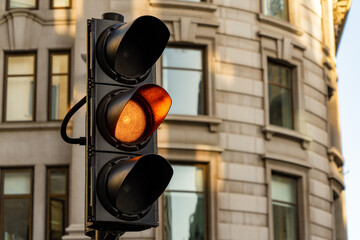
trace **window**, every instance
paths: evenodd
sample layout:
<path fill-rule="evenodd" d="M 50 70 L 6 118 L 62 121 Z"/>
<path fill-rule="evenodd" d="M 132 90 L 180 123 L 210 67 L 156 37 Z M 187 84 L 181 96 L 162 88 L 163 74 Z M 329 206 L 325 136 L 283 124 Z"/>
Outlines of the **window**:
<path fill-rule="evenodd" d="M 204 96 L 204 53 L 203 49 L 191 48 L 185 48 L 167 47 L 163 53 L 162 62 L 162 82 L 163 86 L 169 93 L 172 98 L 172 105 L 168 114 L 195 115 L 205 115 Z"/>
<path fill-rule="evenodd" d="M 272 175 L 271 184 L 272 205 L 273 217 L 273 224 L 274 240 L 296 240 L 297 238 L 297 186 L 297 180 L 294 178 L 287 177 L 279 175 Z"/>
<path fill-rule="evenodd" d="M 30 240 L 32 230 L 31 226 L 32 212 L 32 169 L 4 169 L 0 171 L 2 176 L 1 181 L 1 230 L 1 239 L 4 240 L 17 239 L 26 240 Z"/>
<path fill-rule="evenodd" d="M 292 129 L 294 128 L 293 119 L 293 109 L 292 76 L 292 70 L 289 68 L 273 62 L 268 62 L 268 86 L 269 108 L 269 120 L 270 124 Z"/>
<path fill-rule="evenodd" d="M 61 240 L 63 235 L 65 234 L 65 229 L 67 226 L 68 204 L 68 167 L 61 167 L 55 168 L 51 167 L 53 168 L 48 168 L 47 175 L 47 224 L 47 240 Z"/>
<path fill-rule="evenodd" d="M 35 98 L 36 60 L 36 53 L 31 53 L 21 54 L 15 53 L 5 54 L 5 72 L 4 103 L 4 121 L 33 121 L 34 119 Z"/>
<path fill-rule="evenodd" d="M 65 116 L 69 108 L 69 100 L 70 66 L 70 51 L 64 51 L 60 52 L 56 51 L 52 51 L 49 55 L 50 56 L 49 63 L 50 64 L 49 71 L 50 72 L 49 79 L 49 115 L 49 120 L 62 120 Z"/>
<path fill-rule="evenodd" d="M 71 8 L 71 0 L 50 0 L 51 2 L 50 1 L 51 7 L 52 9 L 63 8 Z"/>
<path fill-rule="evenodd" d="M 206 170 L 205 165 L 173 165 L 174 173 L 173 177 L 164 194 L 164 239 L 169 240 L 173 240 L 192 239 L 197 240 L 202 239 L 206 239 L 207 236 L 206 231 L 206 198 L 207 200 L 206 191 Z"/>
<path fill-rule="evenodd" d="M 287 21 L 289 21 L 288 10 L 288 0 L 264 0 L 264 7 L 265 15 L 273 17 Z"/>
<path fill-rule="evenodd" d="M 38 0 L 7 0 L 7 9 L 37 9 Z"/>

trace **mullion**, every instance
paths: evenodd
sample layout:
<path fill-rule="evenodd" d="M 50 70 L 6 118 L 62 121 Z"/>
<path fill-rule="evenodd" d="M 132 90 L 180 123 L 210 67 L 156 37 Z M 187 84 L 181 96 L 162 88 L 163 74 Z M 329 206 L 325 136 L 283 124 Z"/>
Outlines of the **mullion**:
<path fill-rule="evenodd" d="M 269 84 L 277 87 L 286 89 L 290 91 L 293 89 L 290 87 L 285 86 L 277 83 L 271 82 L 269 82 Z"/>

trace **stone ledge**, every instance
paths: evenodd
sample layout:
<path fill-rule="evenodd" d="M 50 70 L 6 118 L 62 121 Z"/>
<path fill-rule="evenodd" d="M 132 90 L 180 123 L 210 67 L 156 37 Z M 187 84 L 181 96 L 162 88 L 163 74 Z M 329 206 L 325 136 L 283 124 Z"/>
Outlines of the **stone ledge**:
<path fill-rule="evenodd" d="M 9 122 L 1 123 L 0 126 L 0 132 L 11 131 L 30 131 L 49 130 L 60 130 L 61 125 L 61 121 L 50 121 L 48 122 Z M 70 123 L 67 127 L 69 128 Z"/>
<path fill-rule="evenodd" d="M 264 126 L 262 129 L 265 135 L 265 138 L 270 141 L 273 135 L 277 135 L 293 139 L 300 142 L 303 149 L 308 149 L 309 145 L 312 140 L 310 137 L 306 136 L 303 134 L 290 129 L 288 129 L 276 126 Z"/>
<path fill-rule="evenodd" d="M 193 123 L 208 124 L 210 132 L 216 132 L 219 130 L 218 127 L 222 121 L 222 119 L 208 116 L 203 115 L 197 116 L 177 115 L 168 115 L 165 120 L 165 122 L 180 122 Z"/>
<path fill-rule="evenodd" d="M 160 0 L 150 0 L 150 4 L 151 6 L 160 7 L 165 7 L 178 8 L 187 9 L 204 11 L 209 12 L 214 12 L 217 10 L 217 6 L 213 5 L 214 4 L 205 3 L 199 2 L 201 3 L 193 2 L 184 2 L 178 1 Z"/>
<path fill-rule="evenodd" d="M 267 16 L 263 14 L 259 14 L 258 17 L 259 21 L 264 23 L 269 24 L 282 29 L 290 32 L 300 36 L 303 35 L 303 31 L 298 27 L 287 22 L 276 19 L 275 19 L 272 17 Z"/>

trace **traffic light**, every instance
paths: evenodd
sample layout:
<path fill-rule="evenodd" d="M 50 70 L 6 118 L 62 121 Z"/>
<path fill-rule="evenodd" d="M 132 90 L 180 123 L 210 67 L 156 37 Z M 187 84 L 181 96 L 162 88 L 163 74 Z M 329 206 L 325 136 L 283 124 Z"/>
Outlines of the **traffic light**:
<path fill-rule="evenodd" d="M 129 23 L 124 23 L 122 15 L 114 13 L 105 13 L 101 19 L 88 19 L 87 52 L 88 79 L 87 86 L 86 157 L 86 225 L 87 231 L 97 230 L 107 232 L 115 232 L 138 231 L 158 226 L 158 207 L 157 200 L 166 188 L 173 174 L 172 167 L 166 159 L 156 154 L 157 150 L 156 130 L 165 118 L 171 105 L 171 98 L 165 90 L 155 84 L 155 69 L 154 64 L 161 55 L 168 41 L 170 34 L 165 24 L 160 20 L 152 16 L 142 16 Z"/>

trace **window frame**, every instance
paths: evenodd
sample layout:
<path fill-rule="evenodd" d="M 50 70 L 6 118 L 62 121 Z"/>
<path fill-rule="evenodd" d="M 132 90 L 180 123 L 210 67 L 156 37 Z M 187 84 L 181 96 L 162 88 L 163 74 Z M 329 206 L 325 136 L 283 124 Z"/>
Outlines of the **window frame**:
<path fill-rule="evenodd" d="M 69 58 L 68 65 L 68 73 L 66 74 L 68 78 L 67 100 L 67 105 L 68 111 L 70 106 L 71 82 L 71 49 L 53 49 L 48 51 L 48 64 L 49 62 L 48 69 L 48 105 L 47 110 L 48 108 L 48 113 L 47 115 L 48 121 L 62 121 L 62 119 L 52 119 L 51 115 L 52 113 L 52 76 L 61 75 L 61 76 L 65 76 L 65 74 L 53 74 L 52 71 L 52 56 L 55 55 L 68 55 L 68 60 Z"/>
<path fill-rule="evenodd" d="M 0 212 L 1 210 L 0 219 L 0 239 L 2 240 L 3 238 L 3 225 L 4 219 L 3 221 L 4 214 L 3 216 L 4 210 L 4 203 L 3 199 L 29 199 L 29 207 L 30 205 L 29 212 L 29 240 L 32 240 L 33 224 L 33 209 L 34 187 L 34 172 L 33 168 L 19 168 L 15 167 L 17 168 L 0 168 L 1 180 L 0 185 L 1 189 L 0 194 Z M 3 193 L 4 187 L 4 177 L 6 172 L 30 172 L 31 179 L 30 186 L 30 194 L 26 194 L 12 195 L 5 196 Z"/>
<path fill-rule="evenodd" d="M 50 201 L 52 197 L 65 197 L 65 210 L 64 221 L 64 225 L 65 229 L 68 225 L 69 221 L 69 173 L 69 167 L 67 166 L 48 166 L 46 170 L 46 220 L 45 225 L 46 232 L 45 230 L 46 235 L 45 240 L 50 240 Z M 51 194 L 50 191 L 50 176 L 52 171 L 65 171 L 66 176 L 65 195 L 61 194 Z"/>
<path fill-rule="evenodd" d="M 39 8 L 39 0 L 35 0 L 35 7 L 31 8 L 10 8 L 10 1 L 12 0 L 6 0 L 6 9 L 7 11 L 16 9 L 20 9 L 33 10 L 38 10 Z"/>
<path fill-rule="evenodd" d="M 167 48 L 189 49 L 192 50 L 199 50 L 201 51 L 202 63 L 202 76 L 201 91 L 201 95 L 202 107 L 201 105 L 202 114 L 193 115 L 185 114 L 169 114 L 169 116 L 182 116 L 191 117 L 208 116 L 210 115 L 210 111 L 209 106 L 210 108 L 209 98 L 207 89 L 209 88 L 208 79 L 208 52 L 207 47 L 206 45 L 198 44 L 182 44 L 174 42 L 170 42 L 166 47 Z M 189 69 L 187 68 L 180 68 L 172 67 L 168 68 L 163 66 L 162 57 L 160 62 L 161 68 L 161 86 L 163 86 L 163 71 L 164 69 L 187 70 Z"/>
<path fill-rule="evenodd" d="M 2 122 L 11 123 L 20 123 L 35 122 L 36 120 L 36 109 L 37 77 L 37 52 L 35 51 L 5 51 L 4 54 L 4 66 L 3 97 L 3 101 Z M 32 110 L 32 119 L 30 120 L 21 120 L 7 121 L 6 118 L 6 112 L 7 98 L 8 90 L 7 92 L 8 80 L 8 58 L 11 56 L 34 56 L 34 71 L 33 76 L 32 74 L 34 80 L 33 89 Z M 29 76 L 31 75 L 26 75 Z"/>
<path fill-rule="evenodd" d="M 295 162 L 291 162 L 291 159 L 280 159 L 278 155 L 274 156 L 270 155 L 265 155 L 261 158 L 265 161 L 266 181 L 267 185 L 268 209 L 269 214 L 268 215 L 269 240 L 274 240 L 274 224 L 273 219 L 271 183 L 273 174 L 277 175 L 293 178 L 297 180 L 297 186 L 296 184 L 297 192 L 297 203 L 298 207 L 297 212 L 297 240 L 307 240 L 310 236 L 310 222 L 309 218 L 310 214 L 309 200 L 307 194 L 309 193 L 308 172 L 311 166 L 305 163 L 303 165 L 300 161 Z"/>
<path fill-rule="evenodd" d="M 263 14 L 268 17 L 276 19 L 281 21 L 290 22 L 291 17 L 290 16 L 290 4 L 291 4 L 289 0 L 282 0 L 283 2 L 286 1 L 287 6 L 286 11 L 286 13 L 287 19 L 280 18 L 275 16 L 271 16 L 265 13 L 268 11 L 267 7 L 267 3 L 271 4 L 271 1 L 274 1 L 272 0 L 262 0 L 263 8 Z"/>
<path fill-rule="evenodd" d="M 290 63 L 276 59 L 268 58 L 267 61 L 267 69 L 266 73 L 268 76 L 269 72 L 269 67 L 268 69 L 269 64 L 277 65 L 277 66 L 289 69 L 290 71 L 290 79 L 291 85 L 290 89 L 291 95 L 292 104 L 291 102 L 291 118 L 292 116 L 291 122 L 292 128 L 289 128 L 282 125 L 282 126 L 271 124 L 270 119 L 271 115 L 270 108 L 270 104 L 269 93 L 267 96 L 268 107 L 267 116 L 267 121 L 270 126 L 273 126 L 291 130 L 295 131 L 299 128 L 297 125 L 295 118 L 295 109 L 297 108 L 296 103 L 297 103 L 296 94 L 297 87 L 296 76 L 296 66 L 290 64 Z M 269 85 L 273 85 L 278 86 L 277 84 L 271 83 L 267 76 L 267 91 L 269 91 Z M 284 89 L 286 87 L 280 86 Z"/>
<path fill-rule="evenodd" d="M 72 7 L 72 0 L 69 0 L 69 6 L 67 7 L 54 7 L 54 1 L 57 1 L 55 0 L 50 0 L 50 9 L 54 10 L 59 9 L 71 9 Z"/>
<path fill-rule="evenodd" d="M 295 207 L 295 212 L 296 210 L 295 216 L 296 220 L 295 229 L 295 239 L 298 240 L 299 240 L 299 235 L 300 231 L 298 222 L 299 222 L 299 177 L 295 176 L 288 175 L 280 172 L 272 171 L 271 176 L 271 177 L 275 176 L 279 176 L 281 177 L 290 179 L 295 180 L 296 183 L 295 186 L 296 203 L 295 204 L 287 202 L 280 201 L 278 200 L 274 200 L 272 194 L 271 197 L 271 203 L 272 219 L 274 219 L 274 213 L 273 211 L 274 201 L 278 203 L 287 204 Z M 274 234 L 274 220 L 272 221 L 273 239 L 275 239 Z M 272 180 L 270 186 L 272 192 Z"/>
<path fill-rule="evenodd" d="M 211 222 L 209 205 L 210 206 L 211 206 L 210 199 L 210 187 L 209 189 L 210 181 L 209 163 L 198 162 L 176 161 L 171 161 L 171 165 L 189 166 L 200 167 L 203 169 L 203 177 L 204 191 L 202 192 L 204 195 L 204 240 L 208 240 L 212 238 L 210 238 L 210 233 L 209 226 L 211 226 Z M 162 211 L 161 213 L 162 217 L 162 231 L 161 235 L 162 239 L 166 240 L 165 231 L 165 215 L 167 211 L 165 208 L 165 192 L 170 192 L 193 193 L 200 193 L 201 192 L 194 191 L 171 191 L 165 190 L 161 197 Z"/>

